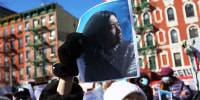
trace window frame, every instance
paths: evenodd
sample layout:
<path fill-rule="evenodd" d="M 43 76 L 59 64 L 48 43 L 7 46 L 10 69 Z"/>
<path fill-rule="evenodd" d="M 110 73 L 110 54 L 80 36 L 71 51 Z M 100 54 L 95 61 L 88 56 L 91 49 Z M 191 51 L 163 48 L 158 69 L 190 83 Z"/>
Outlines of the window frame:
<path fill-rule="evenodd" d="M 19 64 L 23 64 L 23 53 L 19 53 Z"/>
<path fill-rule="evenodd" d="M 170 8 L 167 8 L 167 15 L 168 21 L 174 21 L 175 19 L 174 11 L 172 7 L 168 7 Z M 173 15 L 171 15 L 169 14 L 169 10 L 171 10 Z"/>

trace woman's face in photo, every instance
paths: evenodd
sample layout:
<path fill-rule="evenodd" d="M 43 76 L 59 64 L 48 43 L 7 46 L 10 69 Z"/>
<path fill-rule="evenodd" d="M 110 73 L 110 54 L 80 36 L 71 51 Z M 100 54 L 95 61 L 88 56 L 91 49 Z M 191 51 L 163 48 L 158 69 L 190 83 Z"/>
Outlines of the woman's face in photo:
<path fill-rule="evenodd" d="M 104 33 L 105 37 L 105 40 L 102 41 L 107 41 L 107 45 L 109 45 L 111 47 L 117 46 L 116 45 L 121 43 L 122 41 L 121 29 L 119 23 L 117 19 L 114 15 L 111 15 L 109 19 L 108 23 L 105 29 L 105 35 Z"/>

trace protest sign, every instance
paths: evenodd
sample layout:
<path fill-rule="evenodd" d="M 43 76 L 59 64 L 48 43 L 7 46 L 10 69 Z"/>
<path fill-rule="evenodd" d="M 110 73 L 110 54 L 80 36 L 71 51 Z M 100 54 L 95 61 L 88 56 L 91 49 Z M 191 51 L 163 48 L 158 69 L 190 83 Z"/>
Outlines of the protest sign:
<path fill-rule="evenodd" d="M 41 94 L 43 89 L 48 85 L 46 84 L 42 84 L 44 85 L 38 85 L 34 86 L 34 92 L 36 99 L 37 100 L 39 100 L 40 94 Z"/>
<path fill-rule="evenodd" d="M 77 62 L 82 82 L 93 82 L 113 80 L 118 79 L 132 77 L 137 77 L 140 75 L 138 55 L 137 48 L 136 34 L 134 28 L 132 16 L 131 0 L 114 0 L 116 1 L 106 2 L 98 5 L 94 7 L 89 10 L 81 17 L 79 21 L 79 25 L 77 29 L 77 32 L 83 33 L 84 37 L 81 41 L 82 46 L 84 47 L 84 51 L 81 56 L 81 57 L 77 59 Z"/>
<path fill-rule="evenodd" d="M 199 90 L 200 85 L 199 83 L 200 77 L 196 77 L 199 76 L 200 76 L 200 45 L 197 43 L 200 43 L 200 37 L 196 37 L 198 38 L 194 38 L 192 39 L 186 40 L 184 45 L 186 46 L 184 50 L 186 54 L 188 54 L 190 61 L 190 62 L 192 69 L 193 78 L 196 84 L 197 90 Z"/>
<path fill-rule="evenodd" d="M 160 90 L 159 91 L 159 100 L 173 100 L 172 97 L 172 93 L 168 91 Z"/>

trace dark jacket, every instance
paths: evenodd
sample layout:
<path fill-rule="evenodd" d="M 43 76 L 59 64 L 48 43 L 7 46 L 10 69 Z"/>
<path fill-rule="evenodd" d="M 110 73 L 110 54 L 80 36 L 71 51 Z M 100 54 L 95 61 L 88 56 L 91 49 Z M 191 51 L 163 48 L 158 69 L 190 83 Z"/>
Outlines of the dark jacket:
<path fill-rule="evenodd" d="M 133 42 L 127 41 L 123 41 L 122 43 L 109 50 L 105 50 L 101 48 L 97 48 L 96 45 L 94 47 L 93 45 L 85 47 L 83 55 L 78 60 L 79 64 L 80 63 L 78 67 L 81 69 L 80 73 L 82 80 L 83 81 L 87 82 L 102 81 L 114 79 L 117 79 L 127 77 L 132 77 L 137 75 L 137 70 L 135 60 L 134 47 Z"/>
<path fill-rule="evenodd" d="M 169 86 L 164 88 L 169 89 L 166 91 L 170 91 L 172 93 L 173 99 L 178 100 L 191 100 L 192 98 L 192 93 L 189 88 L 185 85 L 184 86 L 184 82 L 180 80 L 175 77 L 174 76 L 174 80 L 171 84 L 167 85 Z M 155 91 L 155 93 L 154 100 L 159 100 L 159 92 L 157 92 L 161 89 L 160 88 L 161 83 L 159 83 Z M 185 96 L 181 95 L 181 91 L 184 90 L 186 91 L 186 95 Z"/>
<path fill-rule="evenodd" d="M 38 100 L 82 100 L 83 98 L 83 91 L 81 87 L 79 87 L 81 86 L 75 83 L 73 83 L 71 94 L 68 96 L 64 96 L 57 94 L 57 90 L 56 92 L 58 84 L 59 81 L 57 80 L 55 80 L 53 81 L 44 88 L 40 96 L 40 99 Z"/>
<path fill-rule="evenodd" d="M 150 82 L 150 80 L 147 74 L 143 73 L 142 72 L 139 78 L 134 78 L 130 80 L 132 84 L 133 83 L 134 83 L 138 85 L 144 92 L 148 99 L 149 100 L 153 100 L 153 91 L 151 87 L 149 86 Z M 139 82 L 141 78 L 147 78 L 148 80 L 148 85 L 146 86 L 142 84 Z"/>

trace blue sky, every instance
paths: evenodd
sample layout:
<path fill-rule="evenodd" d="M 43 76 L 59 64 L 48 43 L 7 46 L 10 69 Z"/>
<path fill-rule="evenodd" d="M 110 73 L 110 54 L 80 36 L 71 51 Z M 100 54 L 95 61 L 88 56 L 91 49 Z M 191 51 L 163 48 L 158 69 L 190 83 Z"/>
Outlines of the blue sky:
<path fill-rule="evenodd" d="M 77 18 L 80 18 L 86 11 L 95 6 L 99 4 L 104 2 L 104 0 L 1 0 L 0 2 L 3 2 L 4 4 L 3 6 L 6 8 L 10 9 L 18 13 L 20 13 L 37 7 L 41 6 L 42 2 L 44 3 L 42 4 L 46 4 L 53 3 L 51 2 L 57 3 L 62 6 L 64 10 L 70 13 Z"/>

